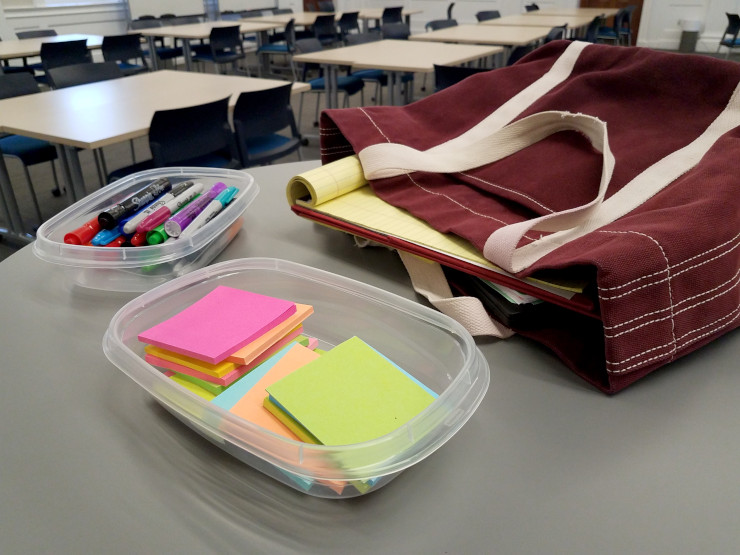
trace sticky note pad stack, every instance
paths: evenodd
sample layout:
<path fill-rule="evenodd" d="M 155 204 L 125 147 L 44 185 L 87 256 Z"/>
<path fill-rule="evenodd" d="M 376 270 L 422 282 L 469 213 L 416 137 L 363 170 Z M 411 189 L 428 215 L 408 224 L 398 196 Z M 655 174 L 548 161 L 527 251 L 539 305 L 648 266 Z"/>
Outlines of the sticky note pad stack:
<path fill-rule="evenodd" d="M 145 358 L 150 364 L 166 369 L 173 381 L 209 400 L 218 395 L 280 349 L 302 337 L 302 323 L 313 311 L 313 307 L 220 285 L 208 294 L 172 317 L 139 334 L 138 339 L 146 343 Z"/>
<path fill-rule="evenodd" d="M 344 445 L 365 442 L 382 436 L 398 428 L 420 413 L 435 400 L 435 395 L 404 371 L 357 337 L 353 337 L 330 350 L 266 388 L 269 396 L 263 405 L 286 425 L 292 420 L 297 426 L 290 427 L 300 437 L 302 429 L 310 435 L 306 440 L 312 438 L 325 445 Z"/>

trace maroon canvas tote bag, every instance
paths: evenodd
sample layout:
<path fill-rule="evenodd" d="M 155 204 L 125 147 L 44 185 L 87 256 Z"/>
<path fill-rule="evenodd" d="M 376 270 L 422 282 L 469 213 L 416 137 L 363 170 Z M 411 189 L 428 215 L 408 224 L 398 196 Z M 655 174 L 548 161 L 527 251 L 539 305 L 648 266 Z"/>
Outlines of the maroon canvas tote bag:
<path fill-rule="evenodd" d="M 672 54 L 643 49 L 558 41 L 542 46 L 513 66 L 475 75 L 460 83 L 405 107 L 369 107 L 324 111 L 321 120 L 321 150 L 324 164 L 357 153 L 369 182 L 377 196 L 420 217 L 440 231 L 458 234 L 473 243 L 490 261 L 520 277 L 551 270 L 567 270 L 595 281 L 601 321 L 577 314 L 564 314 L 557 325 L 521 332 L 551 347 L 573 371 L 606 392 L 617 392 L 641 377 L 737 327 L 740 310 L 740 173 L 737 169 L 740 135 L 740 65 L 702 56 Z"/>

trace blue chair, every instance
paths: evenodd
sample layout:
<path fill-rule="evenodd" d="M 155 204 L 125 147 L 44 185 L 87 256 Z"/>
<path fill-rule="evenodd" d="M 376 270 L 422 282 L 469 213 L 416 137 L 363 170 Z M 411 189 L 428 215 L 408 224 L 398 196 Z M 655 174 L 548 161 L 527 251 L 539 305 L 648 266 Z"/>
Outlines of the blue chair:
<path fill-rule="evenodd" d="M 454 85 L 472 75 L 491 70 L 487 68 L 483 68 L 462 66 L 446 66 L 434 64 L 435 91 L 439 91 Z"/>
<path fill-rule="evenodd" d="M 337 22 L 337 24 L 339 31 L 339 39 L 346 44 L 346 38 L 349 34 L 360 33 L 359 18 L 359 12 L 355 11 L 356 12 L 343 12 Z"/>
<path fill-rule="evenodd" d="M 236 145 L 228 118 L 229 97 L 217 101 L 183 108 L 157 111 L 152 118 L 148 136 L 152 159 L 118 169 L 109 174 L 107 181 L 111 182 L 136 172 L 148 169 L 172 166 L 197 166 L 236 169 L 240 167 Z"/>
<path fill-rule="evenodd" d="M 294 81 L 297 80 L 297 73 L 293 62 L 292 57 L 296 49 L 295 20 L 291 19 L 285 26 L 282 42 L 270 42 L 259 47 L 257 51 L 257 56 L 279 56 L 287 58 Z"/>
<path fill-rule="evenodd" d="M 296 124 L 291 105 L 292 84 L 288 83 L 279 87 L 257 91 L 242 93 L 237 100 L 233 113 L 233 122 L 241 165 L 246 168 L 251 166 L 267 164 L 297 151 L 299 160 L 303 160 L 300 152 L 301 138 Z M 289 129 L 289 136 L 281 133 L 284 129 Z"/>
<path fill-rule="evenodd" d="M 458 22 L 454 19 L 439 19 L 435 20 L 431 20 L 425 24 L 425 30 L 430 31 L 457 26 Z"/>
<path fill-rule="evenodd" d="M 608 42 L 615 45 L 619 45 L 621 41 L 620 30 L 624 24 L 624 19 L 626 15 L 625 8 L 620 8 L 614 17 L 613 26 L 601 25 L 598 29 L 596 35 L 596 40 L 599 42 Z"/>
<path fill-rule="evenodd" d="M 308 80 L 308 71 L 319 68 L 318 64 L 303 64 L 302 81 L 307 82 L 311 87 L 311 91 L 317 95 L 316 114 L 314 125 L 317 126 L 318 122 L 320 99 L 320 95 L 326 90 L 325 78 L 321 76 Z M 362 92 L 364 87 L 364 81 L 359 77 L 352 75 L 338 76 L 337 85 L 338 90 L 345 93 L 344 104 L 348 107 L 349 97 L 359 92 Z M 321 51 L 323 48 L 319 40 L 315 38 L 298 39 L 295 44 L 295 51 L 298 53 L 307 53 Z M 302 121 L 302 116 L 303 98 L 305 93 L 301 93 L 298 122 Z"/>
<path fill-rule="evenodd" d="M 155 52 L 150 52 L 147 50 L 142 50 L 143 54 L 151 59 L 153 55 L 164 62 L 178 58 L 183 56 L 183 48 L 178 46 L 172 46 L 165 44 L 164 37 L 155 37 L 154 41 L 155 47 Z M 151 19 L 143 19 L 143 17 L 133 21 L 129 25 L 129 29 L 133 30 L 142 29 L 154 28 L 162 26 L 162 21 L 153 18 L 153 15 Z"/>
<path fill-rule="evenodd" d="M 620 44 L 627 46 L 632 46 L 632 19 L 637 7 L 636 5 L 629 5 L 624 8 L 625 15 L 622 22 L 622 26 L 619 28 Z"/>
<path fill-rule="evenodd" d="M 558 26 L 554 27 L 549 31 L 544 40 L 543 43 L 547 43 L 556 40 L 561 40 L 566 38 L 567 29 L 567 25 Z"/>
<path fill-rule="evenodd" d="M 603 15 L 599 15 L 594 17 L 587 27 L 584 36 L 576 38 L 580 40 L 592 43 L 596 43 L 598 40 L 598 31 L 603 25 L 605 19 Z"/>
<path fill-rule="evenodd" d="M 121 71 L 125 75 L 131 75 L 150 71 L 141 46 L 141 35 L 137 34 L 124 34 L 122 35 L 108 35 L 103 37 L 101 48 L 104 60 L 117 63 Z"/>
<path fill-rule="evenodd" d="M 335 17 L 332 13 L 331 15 L 321 15 L 317 16 L 312 26 L 312 30 L 315 37 L 320 41 L 323 46 L 333 46 L 339 39 Z"/>
<path fill-rule="evenodd" d="M 50 162 L 58 196 L 61 192 L 59 186 L 54 161 L 57 157 L 56 148 L 47 141 L 18 135 L 6 134 L 0 134 L 0 149 L 4 157 L 13 158 L 21 162 L 39 225 L 43 220 L 41 210 L 28 167 L 34 165 L 46 162 Z M 39 85 L 31 73 L 25 72 L 6 74 L 0 73 L 0 99 L 32 94 L 40 92 Z"/>

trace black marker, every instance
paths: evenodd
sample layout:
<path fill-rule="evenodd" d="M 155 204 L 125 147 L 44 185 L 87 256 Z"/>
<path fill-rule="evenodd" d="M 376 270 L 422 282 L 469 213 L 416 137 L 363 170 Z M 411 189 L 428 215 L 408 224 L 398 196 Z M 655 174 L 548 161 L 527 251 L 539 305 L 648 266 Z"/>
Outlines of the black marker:
<path fill-rule="evenodd" d="M 142 208 L 152 200 L 162 194 L 171 190 L 172 186 L 168 178 L 161 178 L 152 182 L 148 185 L 131 196 L 98 215 L 98 221 L 101 227 L 106 230 L 112 229 L 118 225 L 118 222 L 127 216 Z"/>

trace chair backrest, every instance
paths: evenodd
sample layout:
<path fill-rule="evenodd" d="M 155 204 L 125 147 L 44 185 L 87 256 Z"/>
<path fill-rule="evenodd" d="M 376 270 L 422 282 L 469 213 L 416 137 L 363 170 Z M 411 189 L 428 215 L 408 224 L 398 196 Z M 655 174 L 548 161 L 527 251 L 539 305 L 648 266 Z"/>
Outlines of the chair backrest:
<path fill-rule="evenodd" d="M 133 30 L 154 28 L 162 26 L 162 21 L 155 19 L 142 19 L 140 18 L 136 20 L 132 20 L 129 24 L 129 29 Z"/>
<path fill-rule="evenodd" d="M 291 105 L 291 94 L 292 84 L 288 83 L 278 87 L 264 90 L 242 93 L 237 100 L 233 113 L 233 120 L 237 143 L 242 161 L 247 162 L 249 158 L 245 143 L 248 139 L 269 135 L 280 131 L 286 128 L 290 128 L 292 136 L 298 137 L 299 135 Z"/>
<path fill-rule="evenodd" d="M 32 74 L 28 72 L 23 72 L 6 74 L 0 73 L 0 99 L 9 98 L 41 92 L 40 91 L 38 83 L 34 78 Z"/>
<path fill-rule="evenodd" d="M 236 159 L 236 149 L 228 118 L 228 109 L 229 97 L 212 102 L 183 108 L 157 111 L 152 117 L 149 133 L 149 143 L 155 166 L 160 167 L 172 166 L 186 160 L 212 154 L 217 154 Z"/>
<path fill-rule="evenodd" d="M 719 42 L 725 41 L 728 37 L 734 40 L 740 32 L 740 15 L 732 13 L 726 13 L 726 15 L 728 22 L 727 26 Z"/>
<path fill-rule="evenodd" d="M 404 23 L 386 23 L 381 26 L 381 33 L 384 39 L 389 39 L 406 40 L 410 35 L 410 30 L 408 25 Z"/>
<path fill-rule="evenodd" d="M 315 37 L 320 39 L 331 38 L 336 39 L 337 32 L 335 16 L 333 15 L 320 15 L 316 17 L 312 27 Z"/>
<path fill-rule="evenodd" d="M 166 13 L 160 15 L 160 19 L 171 19 L 177 17 L 174 13 Z"/>
<path fill-rule="evenodd" d="M 452 19 L 452 12 L 455 5 L 455 2 L 451 2 L 448 6 L 447 11 L 447 17 L 448 19 Z"/>
<path fill-rule="evenodd" d="M 53 36 L 57 36 L 56 30 L 52 29 L 40 29 L 36 30 L 22 31 L 16 32 L 16 37 L 19 39 L 35 38 Z"/>
<path fill-rule="evenodd" d="M 296 47 L 296 43 L 295 20 L 291 18 L 286 25 L 283 32 L 284 39 L 289 51 L 295 51 Z"/>
<path fill-rule="evenodd" d="M 599 28 L 603 25 L 604 21 L 604 15 L 600 15 L 595 17 L 589 24 L 586 29 L 584 39 L 585 41 L 594 43 L 596 42 Z"/>
<path fill-rule="evenodd" d="M 349 34 L 346 38 L 347 45 L 351 45 L 362 44 L 381 40 L 380 35 L 376 32 L 368 32 L 364 33 Z"/>
<path fill-rule="evenodd" d="M 131 60 L 139 60 L 146 65 L 141 46 L 141 35 L 137 34 L 125 34 L 123 35 L 108 35 L 103 37 L 101 48 L 102 53 L 105 61 L 124 62 Z"/>
<path fill-rule="evenodd" d="M 514 47 L 511 52 L 507 61 L 506 65 L 509 66 L 515 63 L 520 59 L 535 49 L 536 45 L 531 44 L 527 45 Z"/>
<path fill-rule="evenodd" d="M 318 11 L 323 12 L 331 12 L 331 13 L 335 12 L 335 7 L 333 1 L 329 0 L 324 0 L 317 2 L 318 10 Z"/>
<path fill-rule="evenodd" d="M 527 12 L 536 11 L 540 9 L 538 5 L 535 3 L 531 3 L 533 4 L 525 5 L 525 9 Z"/>
<path fill-rule="evenodd" d="M 483 21 L 500 18 L 502 16 L 498 10 L 486 10 L 484 11 L 480 11 L 476 13 L 476 18 L 478 22 Z"/>
<path fill-rule="evenodd" d="M 457 26 L 458 24 L 456 20 L 452 19 L 439 19 L 430 21 L 425 24 L 425 29 L 429 31 Z"/>
<path fill-rule="evenodd" d="M 383 11 L 381 17 L 381 24 L 398 23 L 403 22 L 402 12 L 404 7 L 386 7 Z"/>
<path fill-rule="evenodd" d="M 90 62 L 52 68 L 48 70 L 49 84 L 53 89 L 59 89 L 96 82 L 119 78 L 124 76 L 116 61 L 107 61 L 105 62 Z"/>
<path fill-rule="evenodd" d="M 564 39 L 566 35 L 567 29 L 567 25 L 558 26 L 554 27 L 549 31 L 544 40 L 544 43 L 547 43 L 551 41 L 556 40 Z"/>
<path fill-rule="evenodd" d="M 317 38 L 313 37 L 299 39 L 295 41 L 295 48 L 296 52 L 300 54 L 307 53 L 315 52 L 323 50 L 323 46 Z"/>
<path fill-rule="evenodd" d="M 243 46 L 239 24 L 234 26 L 218 27 L 213 27 L 209 35 L 209 42 L 212 52 L 217 53 L 228 51 L 242 50 Z"/>
<path fill-rule="evenodd" d="M 290 8 L 278 8 L 272 10 L 272 14 L 274 15 L 285 14 L 292 14 L 294 9 Z"/>
<path fill-rule="evenodd" d="M 52 68 L 81 63 L 87 63 L 93 61 L 87 47 L 85 38 L 80 40 L 58 42 L 45 42 L 41 44 L 40 52 L 40 56 L 43 67 L 47 71 Z"/>
<path fill-rule="evenodd" d="M 343 12 L 340 17 L 337 23 L 341 34 L 343 37 L 353 31 L 359 32 L 359 12 L 355 11 L 356 12 Z"/>
<path fill-rule="evenodd" d="M 156 16 L 150 14 L 146 14 L 138 17 L 137 20 L 151 20 L 156 19 Z"/>
<path fill-rule="evenodd" d="M 484 68 L 460 66 L 445 66 L 434 64 L 435 86 L 435 90 L 438 91 L 455 84 L 472 75 L 490 70 L 488 68 Z"/>

